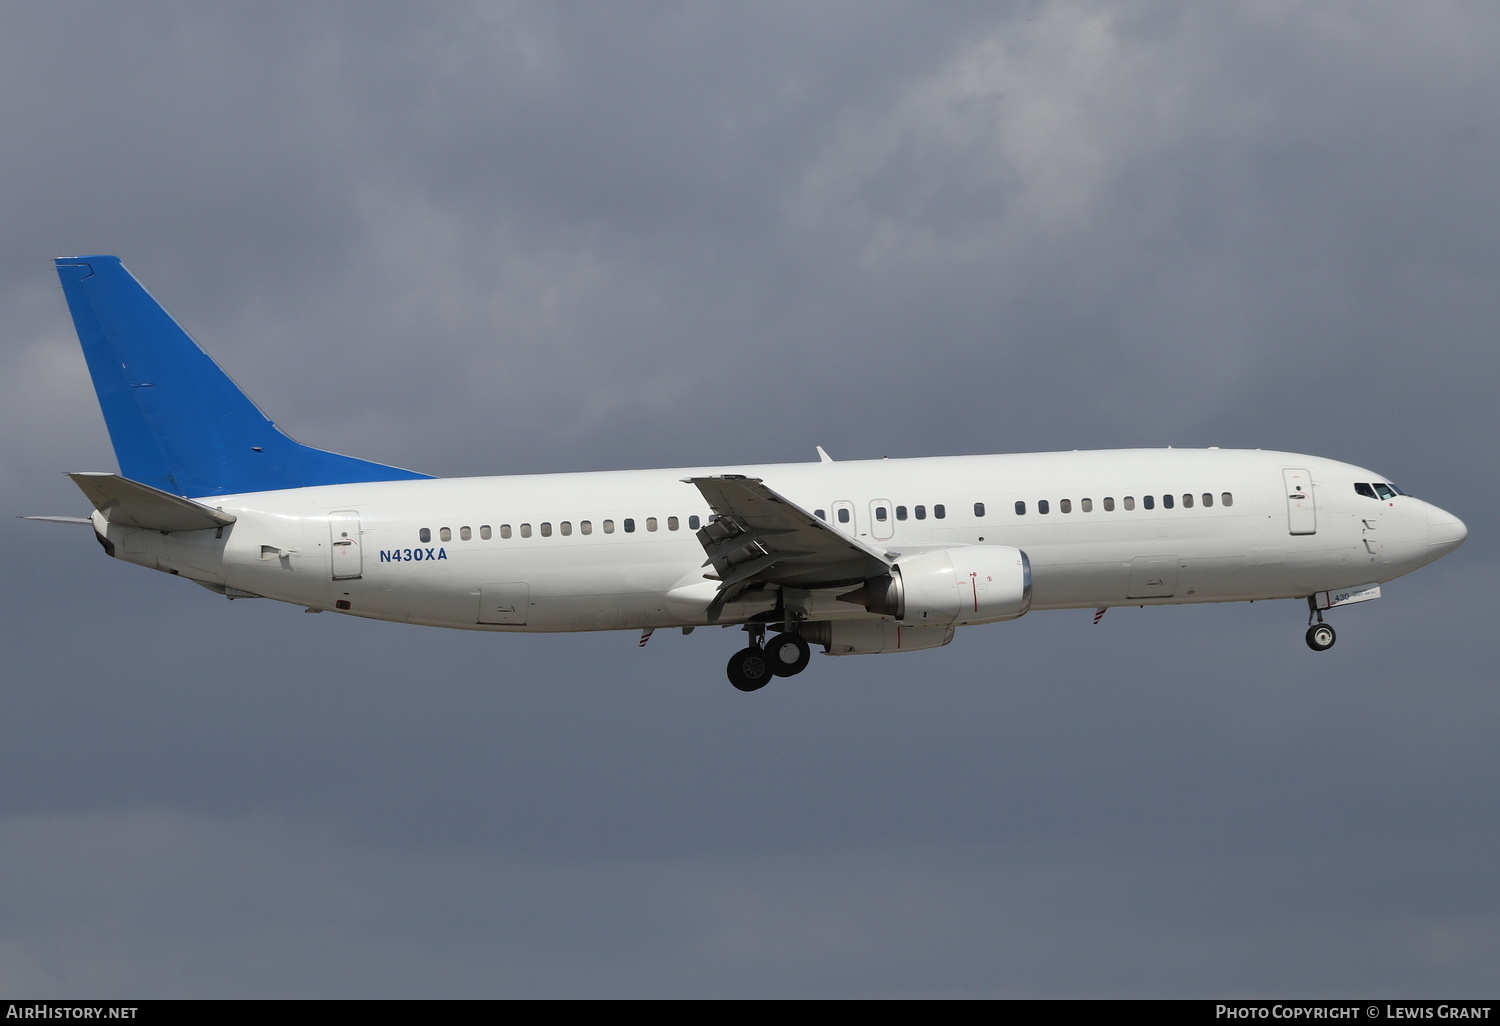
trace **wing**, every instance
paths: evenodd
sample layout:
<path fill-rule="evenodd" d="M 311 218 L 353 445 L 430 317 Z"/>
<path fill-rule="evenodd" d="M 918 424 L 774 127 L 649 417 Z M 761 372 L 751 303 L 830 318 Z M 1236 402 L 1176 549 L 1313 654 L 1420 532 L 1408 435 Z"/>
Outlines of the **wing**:
<path fill-rule="evenodd" d="M 704 567 L 712 565 L 714 572 L 705 576 L 720 582 L 713 606 L 718 608 L 752 585 L 767 584 L 810 590 L 863 584 L 865 580 L 888 572 L 894 557 L 834 528 L 765 485 L 760 479 L 729 475 L 686 479 L 698 488 L 715 514 L 696 534 L 707 555 Z"/>

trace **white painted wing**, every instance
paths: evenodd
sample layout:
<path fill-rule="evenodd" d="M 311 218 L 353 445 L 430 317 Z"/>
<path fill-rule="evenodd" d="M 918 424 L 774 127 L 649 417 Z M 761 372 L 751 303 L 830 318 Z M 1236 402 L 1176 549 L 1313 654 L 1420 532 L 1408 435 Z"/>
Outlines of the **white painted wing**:
<path fill-rule="evenodd" d="M 893 556 L 840 531 L 765 485 L 761 479 L 732 475 L 686 479 L 698 488 L 715 514 L 696 534 L 706 553 L 705 567 L 713 566 L 713 574 L 704 575 L 719 580 L 719 595 L 726 600 L 752 584 L 769 584 L 805 589 L 853 586 L 889 571 Z"/>

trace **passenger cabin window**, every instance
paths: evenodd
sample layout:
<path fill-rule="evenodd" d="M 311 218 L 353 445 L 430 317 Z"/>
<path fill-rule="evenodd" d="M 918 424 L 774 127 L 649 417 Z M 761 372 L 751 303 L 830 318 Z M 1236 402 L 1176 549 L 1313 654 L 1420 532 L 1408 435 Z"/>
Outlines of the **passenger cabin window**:
<path fill-rule="evenodd" d="M 532 531 L 531 523 L 522 523 L 519 528 L 520 537 L 525 538 L 531 537 Z"/>
<path fill-rule="evenodd" d="M 925 520 L 927 516 L 926 506 L 922 505 L 918 505 L 914 507 L 914 515 L 916 520 Z"/>
<path fill-rule="evenodd" d="M 698 515 L 691 515 L 688 519 L 688 525 L 690 529 L 695 531 L 699 529 L 701 525 L 700 518 Z M 819 515 L 821 519 L 821 511 Z"/>
<path fill-rule="evenodd" d="M 464 526 L 460 528 L 460 539 L 464 541 L 471 540 L 472 536 L 472 529 L 468 526 Z"/>
<path fill-rule="evenodd" d="M 427 528 L 422 528 L 419 532 L 419 540 L 424 543 L 430 542 L 432 538 L 431 530 Z"/>
<path fill-rule="evenodd" d="M 479 530 L 481 540 L 491 540 L 492 536 L 492 530 L 490 525 L 481 525 Z"/>
<path fill-rule="evenodd" d="M 904 521 L 908 519 L 908 510 L 906 506 L 902 505 L 898 505 L 895 512 L 897 521 Z"/>
<path fill-rule="evenodd" d="M 646 528 L 648 532 L 654 532 L 658 530 L 658 522 L 656 517 L 648 517 L 646 520 Z"/>
<path fill-rule="evenodd" d="M 1182 497 L 1182 504 L 1183 508 L 1192 508 L 1194 505 L 1194 496 L 1190 493 L 1184 493 Z"/>
<path fill-rule="evenodd" d="M 607 519 L 602 522 L 603 533 L 608 534 L 614 533 L 615 529 L 614 521 L 610 519 Z"/>
<path fill-rule="evenodd" d="M 559 531 L 562 536 L 570 536 L 572 533 L 572 522 L 564 521 L 559 524 Z"/>
<path fill-rule="evenodd" d="M 974 505 L 974 516 L 977 518 L 982 518 L 985 514 L 985 504 L 982 502 L 976 502 Z"/>
<path fill-rule="evenodd" d="M 440 528 L 439 536 L 441 541 L 446 542 L 452 540 L 452 534 L 451 529 L 447 527 Z"/>
<path fill-rule="evenodd" d="M 1145 495 L 1142 500 L 1142 504 L 1145 509 L 1149 510 L 1154 508 L 1154 496 L 1150 495 Z"/>
<path fill-rule="evenodd" d="M 1025 515 L 1026 509 L 1026 503 L 1023 501 L 1017 501 L 1015 504 L 1015 513 L 1018 515 Z"/>
<path fill-rule="evenodd" d="M 1080 500 L 1080 510 L 1085 513 L 1092 512 L 1093 505 L 1091 498 L 1084 498 Z"/>
<path fill-rule="evenodd" d="M 1214 504 L 1214 498 L 1212 493 L 1204 493 L 1201 495 L 1203 507 L 1212 507 Z"/>
<path fill-rule="evenodd" d="M 581 535 L 591 535 L 592 531 L 592 522 L 588 520 L 584 520 L 579 522 L 579 531 Z"/>
<path fill-rule="evenodd" d="M 1072 513 L 1072 503 L 1070 499 L 1059 500 L 1059 511 L 1064 514 Z"/>
<path fill-rule="evenodd" d="M 1232 493 L 1225 492 L 1221 494 L 1221 502 L 1223 506 L 1228 507 L 1233 505 L 1233 500 Z"/>
<path fill-rule="evenodd" d="M 837 510 L 837 518 L 840 523 L 846 524 L 850 522 L 850 511 L 846 508 L 841 508 Z"/>
<path fill-rule="evenodd" d="M 675 516 L 669 516 L 667 519 L 667 526 L 669 531 L 678 531 L 680 526 L 679 518 Z"/>
<path fill-rule="evenodd" d="M 1038 513 L 1044 515 L 1050 513 L 1050 505 L 1048 500 L 1043 499 L 1038 501 L 1037 505 Z"/>
<path fill-rule="evenodd" d="M 1135 498 L 1132 496 L 1127 496 L 1123 498 L 1123 509 L 1128 511 L 1130 510 L 1134 510 L 1135 506 Z"/>
<path fill-rule="evenodd" d="M 542 522 L 540 525 L 540 535 L 543 537 L 550 537 L 552 533 L 552 524 L 549 522 Z"/>
<path fill-rule="evenodd" d="M 1171 509 L 1174 505 L 1174 496 L 1170 494 L 1164 494 L 1162 498 L 1162 504 L 1164 509 Z"/>
<path fill-rule="evenodd" d="M 946 515 L 945 506 L 942 504 L 935 504 L 933 508 L 933 514 L 935 519 L 944 519 Z"/>
<path fill-rule="evenodd" d="M 877 506 L 875 509 L 875 518 L 877 522 L 885 523 L 888 519 L 888 509 L 884 506 Z"/>
<path fill-rule="evenodd" d="M 502 539 L 508 539 L 512 537 L 512 529 L 510 524 L 502 524 L 500 528 L 500 534 Z"/>
<path fill-rule="evenodd" d="M 1115 511 L 1115 499 L 1112 497 L 1105 497 L 1103 500 L 1103 507 L 1104 511 Z"/>
<path fill-rule="evenodd" d="M 625 533 L 632 533 L 636 530 L 635 520 L 632 518 L 624 518 L 622 522 L 623 524 L 623 529 Z"/>

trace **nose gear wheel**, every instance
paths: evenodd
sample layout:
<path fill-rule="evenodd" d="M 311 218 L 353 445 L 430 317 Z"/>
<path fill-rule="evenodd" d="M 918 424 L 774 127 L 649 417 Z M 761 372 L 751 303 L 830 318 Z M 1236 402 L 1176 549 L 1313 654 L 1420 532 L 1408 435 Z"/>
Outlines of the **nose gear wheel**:
<path fill-rule="evenodd" d="M 1326 651 L 1334 645 L 1336 638 L 1336 634 L 1332 626 L 1326 623 L 1317 623 L 1307 629 L 1306 636 L 1306 644 L 1314 651 Z"/>

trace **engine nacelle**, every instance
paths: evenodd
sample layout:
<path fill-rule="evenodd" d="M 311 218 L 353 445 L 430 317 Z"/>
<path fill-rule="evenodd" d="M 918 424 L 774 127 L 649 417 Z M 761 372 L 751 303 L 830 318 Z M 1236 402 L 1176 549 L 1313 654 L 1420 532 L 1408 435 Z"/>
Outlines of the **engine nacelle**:
<path fill-rule="evenodd" d="M 861 605 L 870 612 L 892 617 L 903 624 L 918 627 L 960 625 L 1008 621 L 1024 615 L 1030 607 L 1032 592 L 1031 566 L 1025 553 L 1011 546 L 973 545 L 931 550 L 902 557 L 889 573 L 867 581 L 863 587 L 839 598 Z"/>
<path fill-rule="evenodd" d="M 828 655 L 871 654 L 914 651 L 942 647 L 950 642 L 954 635 L 954 627 L 908 627 L 885 620 L 854 620 L 850 621 L 819 621 L 804 623 L 800 629 L 803 638 L 813 644 L 822 644 Z"/>

